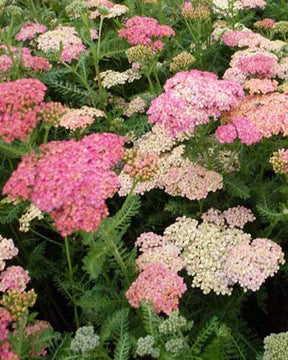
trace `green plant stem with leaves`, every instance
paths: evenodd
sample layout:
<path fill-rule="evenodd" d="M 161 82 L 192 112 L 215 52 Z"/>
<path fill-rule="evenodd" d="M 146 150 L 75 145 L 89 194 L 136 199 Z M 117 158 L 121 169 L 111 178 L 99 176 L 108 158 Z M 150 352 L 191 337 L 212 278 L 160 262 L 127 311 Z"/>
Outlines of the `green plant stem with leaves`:
<path fill-rule="evenodd" d="M 75 299 L 75 295 L 73 287 L 74 282 L 73 277 L 73 272 L 71 259 L 69 243 L 69 240 L 67 236 L 66 235 L 64 240 L 65 242 L 65 249 L 68 266 L 68 269 L 70 284 L 72 288 L 72 294 L 71 299 L 73 304 L 76 327 L 79 328 L 80 324 L 79 319 L 77 307 Z"/>

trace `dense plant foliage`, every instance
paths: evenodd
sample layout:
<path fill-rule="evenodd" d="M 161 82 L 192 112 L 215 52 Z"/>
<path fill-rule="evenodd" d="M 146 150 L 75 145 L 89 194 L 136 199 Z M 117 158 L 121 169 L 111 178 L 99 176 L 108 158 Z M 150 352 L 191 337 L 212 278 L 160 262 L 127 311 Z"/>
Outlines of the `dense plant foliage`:
<path fill-rule="evenodd" d="M 56 359 L 66 359 L 257 360 L 288 360 L 288 268 L 287 264 L 288 202 L 288 5 L 285 0 L 128 0 L 119 3 L 104 0 L 0 0 L 0 155 L 1 181 L 0 224 L 0 360 Z"/>

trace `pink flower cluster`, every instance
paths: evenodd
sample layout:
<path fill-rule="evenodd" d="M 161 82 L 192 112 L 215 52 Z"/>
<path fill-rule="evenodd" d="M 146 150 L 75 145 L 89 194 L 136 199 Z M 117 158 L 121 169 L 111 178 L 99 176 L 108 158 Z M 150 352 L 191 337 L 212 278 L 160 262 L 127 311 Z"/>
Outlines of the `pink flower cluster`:
<path fill-rule="evenodd" d="M 283 65 L 280 65 L 278 57 L 274 54 L 268 51 L 260 49 L 250 49 L 237 51 L 232 57 L 230 62 L 230 66 L 225 72 L 223 76 L 224 79 L 229 80 L 235 79 L 237 81 L 242 85 L 248 79 L 252 77 L 259 77 L 260 79 L 271 78 L 278 76 L 279 71 L 283 71 Z"/>
<path fill-rule="evenodd" d="M 179 299 L 186 290 L 187 287 L 182 278 L 177 275 L 174 271 L 169 270 L 166 266 L 157 263 L 153 263 L 146 268 L 145 270 L 141 272 L 137 279 L 132 284 L 126 293 L 126 296 L 131 306 L 137 308 L 141 307 L 141 302 L 144 301 L 151 302 L 157 313 L 163 312 L 167 314 L 171 313 L 174 310 L 178 310 Z"/>
<path fill-rule="evenodd" d="M 66 108 L 66 112 L 60 117 L 59 121 L 59 125 L 71 130 L 75 131 L 77 129 L 83 129 L 87 127 L 92 124 L 95 120 L 94 121 L 94 117 L 106 117 L 105 113 L 101 110 L 95 108 L 84 106 L 82 108 L 78 109 L 72 109 Z"/>
<path fill-rule="evenodd" d="M 182 278 L 177 275 L 177 272 L 184 268 L 185 264 L 183 260 L 180 256 L 180 249 L 169 241 L 167 237 L 158 235 L 152 232 L 143 233 L 136 239 L 135 245 L 142 251 L 136 262 L 141 273 L 125 294 L 130 304 L 134 307 L 139 307 L 142 301 L 151 301 L 153 306 L 157 313 L 162 311 L 167 314 L 174 310 L 178 310 L 179 299 L 186 290 L 186 286 Z"/>
<path fill-rule="evenodd" d="M 13 350 L 11 350 L 12 345 L 8 342 L 9 331 L 8 327 L 12 321 L 12 319 L 10 313 L 4 308 L 0 308 L 0 359 L 7 360 L 19 360 L 19 357 L 15 354 Z"/>
<path fill-rule="evenodd" d="M 173 137 L 182 132 L 194 132 L 195 125 L 208 123 L 211 117 L 218 118 L 222 111 L 228 111 L 237 104 L 238 100 L 244 97 L 244 93 L 242 87 L 235 82 L 229 81 L 219 80 L 215 74 L 208 72 L 204 72 L 197 70 L 179 72 L 167 81 L 164 87 L 165 92 L 159 95 L 156 99 L 152 100 L 151 105 L 147 113 L 149 114 L 148 122 L 163 125 L 168 134 Z"/>
<path fill-rule="evenodd" d="M 262 239 L 258 238 L 258 239 L 253 240 L 251 244 L 247 243 L 240 244 L 232 249 L 225 266 L 225 270 L 228 276 L 234 283 L 238 283 L 246 290 L 248 289 L 253 291 L 257 291 L 265 280 L 269 277 L 272 277 L 279 269 L 279 264 L 284 264 L 284 255 L 280 246 L 268 239 Z"/>
<path fill-rule="evenodd" d="M 244 85 L 244 89 L 249 91 L 251 95 L 252 94 L 266 94 L 270 92 L 274 92 L 277 89 L 278 83 L 276 80 L 266 79 L 260 79 L 252 78 L 248 80 L 247 80 Z"/>
<path fill-rule="evenodd" d="M 270 78 L 275 76 L 276 74 L 275 70 L 277 65 L 277 62 L 273 57 L 260 54 L 256 54 L 251 56 L 243 57 L 239 60 L 236 66 L 246 75 L 257 75 L 255 76 Z"/>
<path fill-rule="evenodd" d="M 32 40 L 35 36 L 36 34 L 40 34 L 48 30 L 46 26 L 38 23 L 27 23 L 21 27 L 20 31 L 16 34 L 15 38 L 17 41 L 21 41 Z"/>
<path fill-rule="evenodd" d="M 46 53 L 52 52 L 56 52 L 62 49 L 61 57 L 61 61 L 70 63 L 73 59 L 77 59 L 81 52 L 85 51 L 86 48 L 82 41 L 79 37 L 74 27 L 68 26 L 60 26 L 52 30 L 47 31 L 39 36 L 36 40 L 39 49 Z M 94 31 L 91 36 L 96 35 Z"/>
<path fill-rule="evenodd" d="M 158 247 L 164 246 L 168 244 L 168 239 L 164 236 L 158 235 L 152 232 L 145 232 L 140 235 L 137 239 L 135 243 L 135 247 L 136 245 L 142 253 L 148 250 L 152 250 Z"/>
<path fill-rule="evenodd" d="M 120 185 L 116 174 L 110 168 L 117 164 L 123 155 L 124 151 L 124 138 L 113 134 L 103 133 L 86 136 L 80 141 L 71 140 L 65 141 L 55 141 L 40 146 L 40 154 L 33 152 L 23 156 L 22 160 L 4 187 L 3 194 L 7 194 L 9 198 L 15 199 L 20 198 L 24 200 L 30 199 L 40 210 L 48 212 L 54 221 L 56 227 L 63 236 L 70 235 L 73 231 L 81 229 L 87 232 L 96 231 L 102 219 L 108 215 L 108 210 L 105 200 L 114 195 Z"/>
<path fill-rule="evenodd" d="M 19 48 L 11 46 L 12 55 L 13 59 L 12 61 L 11 56 L 8 51 L 5 45 L 1 45 L 0 48 L 2 50 L 6 53 L 0 56 L 0 73 L 5 73 L 11 70 L 13 64 L 13 60 L 16 64 L 20 59 L 21 66 L 27 69 L 31 69 L 35 71 L 42 71 L 42 70 L 46 71 L 50 69 L 51 65 L 47 60 L 42 57 L 32 55 L 30 49 L 26 48 Z"/>
<path fill-rule="evenodd" d="M 210 171 L 203 167 L 198 165 L 187 165 L 186 166 L 176 167 L 172 167 L 167 171 L 162 180 L 165 185 L 165 190 L 169 195 L 186 197 L 190 200 L 200 200 L 207 197 L 210 191 L 215 192 L 223 187 L 222 179 L 222 175 L 221 175 L 214 171 Z"/>
<path fill-rule="evenodd" d="M 11 259 L 18 254 L 18 250 L 14 245 L 14 243 L 12 239 L 8 239 L 4 238 L 0 235 L 0 271 L 2 271 L 5 267 L 6 263 L 4 262 Z"/>
<path fill-rule="evenodd" d="M 275 20 L 274 20 L 270 18 L 264 18 L 263 20 L 255 22 L 254 25 L 254 27 L 266 30 L 272 29 L 275 23 Z"/>
<path fill-rule="evenodd" d="M 72 45 L 63 49 L 62 53 L 61 54 L 61 60 L 64 62 L 71 63 L 72 61 L 73 60 L 78 59 L 80 54 L 81 53 L 86 50 L 86 48 L 84 44 L 75 44 L 77 45 Z"/>
<path fill-rule="evenodd" d="M 13 82 L 7 82 L 0 84 L 0 137 L 6 142 L 11 142 L 18 138 L 22 140 L 25 140 L 35 127 L 37 123 L 37 112 L 39 109 L 40 105 L 44 98 L 46 90 L 46 86 L 36 79 L 20 79 Z"/>
<path fill-rule="evenodd" d="M 126 28 L 120 29 L 118 33 L 119 37 L 124 38 L 128 41 L 130 45 L 138 45 L 138 44 L 151 46 L 155 48 L 159 47 L 163 48 L 163 42 L 159 38 L 175 36 L 175 32 L 170 26 L 166 25 L 159 25 L 158 20 L 148 17 L 134 16 L 126 22 L 125 27 Z M 157 42 L 154 38 L 158 38 Z"/>
<path fill-rule="evenodd" d="M 8 338 L 9 332 L 8 327 L 10 323 L 12 320 L 10 314 L 6 309 L 2 308 L 0 308 L 0 341 L 2 341 Z"/>
<path fill-rule="evenodd" d="M 27 271 L 25 270 L 20 266 L 10 266 L 4 271 L 0 274 L 0 292 L 4 292 L 8 290 L 15 290 L 18 292 L 22 292 L 26 289 L 26 285 L 29 283 L 30 279 Z"/>
<path fill-rule="evenodd" d="M 233 143 L 236 138 L 238 137 L 242 143 L 248 146 L 261 141 L 262 136 L 256 125 L 248 118 L 244 117 L 236 117 L 232 119 L 231 123 L 224 125 L 218 127 L 215 133 L 216 138 L 218 139 L 220 143 Z"/>
<path fill-rule="evenodd" d="M 256 127 L 262 136 L 263 137 L 268 138 L 273 135 L 277 135 L 281 133 L 286 137 L 288 134 L 288 94 L 272 93 L 264 95 L 251 95 L 242 100 L 229 112 L 225 114 L 225 118 L 233 122 L 233 118 L 240 118 L 244 117 L 250 120 Z"/>
<path fill-rule="evenodd" d="M 223 226 L 226 222 L 231 229 L 238 228 L 242 229 L 248 222 L 252 222 L 256 219 L 251 210 L 239 205 L 240 206 L 230 208 L 222 212 L 217 209 L 211 208 L 205 213 L 200 217 L 205 221 L 210 222 Z"/>

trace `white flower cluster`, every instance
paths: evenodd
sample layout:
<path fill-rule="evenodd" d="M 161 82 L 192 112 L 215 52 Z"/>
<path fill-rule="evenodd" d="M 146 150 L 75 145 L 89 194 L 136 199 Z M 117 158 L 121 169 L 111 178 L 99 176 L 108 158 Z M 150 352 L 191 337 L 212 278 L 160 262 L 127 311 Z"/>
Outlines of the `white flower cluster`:
<path fill-rule="evenodd" d="M 137 342 L 137 347 L 136 351 L 137 355 L 142 356 L 150 355 L 153 358 L 159 358 L 160 354 L 160 350 L 158 348 L 154 348 L 153 346 L 155 341 L 153 336 L 149 335 L 148 336 L 139 338 Z"/>
<path fill-rule="evenodd" d="M 253 291 L 257 291 L 267 278 L 272 276 L 279 270 L 279 265 L 284 263 L 284 255 L 280 246 L 268 239 L 256 239 L 251 242 L 251 235 L 246 233 L 241 229 L 234 228 L 235 226 L 241 228 L 249 221 L 253 221 L 254 217 L 250 210 L 240 206 L 226 210 L 222 213 L 213 208 L 202 216 L 203 221 L 200 225 L 196 220 L 184 217 L 177 218 L 175 223 L 166 228 L 163 235 L 168 239 L 177 247 L 182 250 L 181 256 L 186 264 L 185 268 L 188 274 L 193 276 L 192 287 L 198 287 L 206 294 L 213 290 L 217 295 L 231 295 L 233 287 L 237 282 L 245 290 L 249 289 Z"/>
<path fill-rule="evenodd" d="M 187 323 L 187 320 L 181 315 L 180 315 L 178 310 L 170 313 L 168 318 L 163 321 L 159 326 L 158 328 L 160 333 L 167 334 L 176 332 L 180 330 L 185 327 L 186 327 Z"/>
<path fill-rule="evenodd" d="M 288 332 L 285 332 L 277 334 L 272 334 L 268 336 L 264 339 L 264 353 L 263 360 L 287 360 L 288 358 Z"/>
<path fill-rule="evenodd" d="M 102 84 L 103 87 L 108 89 L 114 86 L 119 85 L 123 85 L 127 82 L 130 83 L 141 78 L 141 74 L 131 69 L 128 69 L 127 71 L 121 72 L 111 70 L 107 70 L 103 72 L 100 73 Z"/>
<path fill-rule="evenodd" d="M 22 232 L 28 232 L 30 228 L 30 225 L 31 221 L 37 218 L 39 220 L 43 219 L 44 216 L 40 209 L 36 207 L 32 202 L 31 204 L 24 213 L 19 220 L 19 224 L 20 224 L 19 230 Z"/>
<path fill-rule="evenodd" d="M 83 326 L 78 329 L 76 333 L 75 337 L 71 342 L 70 346 L 71 350 L 82 354 L 83 357 L 87 357 L 89 356 L 89 352 L 99 345 L 99 336 L 94 333 L 94 329 L 93 326 Z"/>

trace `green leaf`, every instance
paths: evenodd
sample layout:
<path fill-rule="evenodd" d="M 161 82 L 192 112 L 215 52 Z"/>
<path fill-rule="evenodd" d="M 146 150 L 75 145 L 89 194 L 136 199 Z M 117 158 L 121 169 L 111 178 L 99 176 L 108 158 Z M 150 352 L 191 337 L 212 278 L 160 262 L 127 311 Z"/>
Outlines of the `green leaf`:
<path fill-rule="evenodd" d="M 250 196 L 250 190 L 243 180 L 241 178 L 228 174 L 223 177 L 224 187 L 224 189 L 229 195 L 243 199 L 248 199 Z"/>
<path fill-rule="evenodd" d="M 84 263 L 83 269 L 88 272 L 89 275 L 91 279 L 96 280 L 101 273 L 103 266 L 107 256 L 107 249 L 105 245 L 102 241 L 97 241 L 99 242 L 93 243 L 93 244 L 89 250 L 87 255 L 83 258 L 83 265 Z"/>

